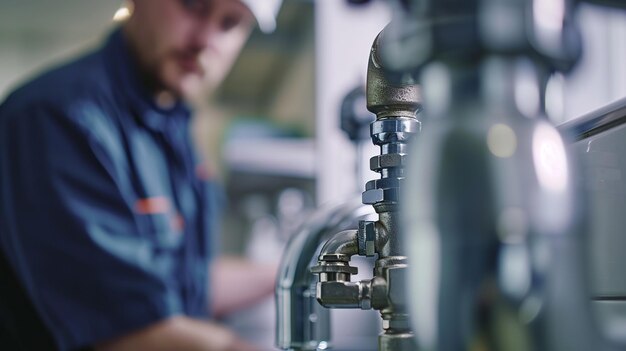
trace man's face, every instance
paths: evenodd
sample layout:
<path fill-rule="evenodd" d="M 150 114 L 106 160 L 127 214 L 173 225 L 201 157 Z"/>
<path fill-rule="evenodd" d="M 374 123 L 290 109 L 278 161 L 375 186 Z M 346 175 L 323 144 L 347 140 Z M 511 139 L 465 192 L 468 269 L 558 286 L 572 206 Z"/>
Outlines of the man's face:
<path fill-rule="evenodd" d="M 254 21 L 253 16 L 247 7 L 238 0 L 134 0 L 133 14 L 125 27 L 135 53 L 138 57 L 145 75 L 155 90 L 164 90 L 177 96 L 189 96 L 201 87 L 215 88 L 223 79 L 235 60 L 251 31 Z"/>

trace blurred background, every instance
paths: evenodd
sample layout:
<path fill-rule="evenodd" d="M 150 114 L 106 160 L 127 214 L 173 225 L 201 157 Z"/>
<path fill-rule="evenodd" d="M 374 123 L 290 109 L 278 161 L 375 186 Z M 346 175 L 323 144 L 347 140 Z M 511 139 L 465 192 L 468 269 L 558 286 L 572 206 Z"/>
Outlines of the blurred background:
<path fill-rule="evenodd" d="M 312 210 L 321 204 L 339 203 L 360 194 L 365 180 L 376 176 L 367 169 L 367 159 L 376 153 L 369 139 L 352 141 L 341 127 L 341 108 L 343 100 L 351 91 L 364 85 L 368 54 L 373 39 L 389 20 L 389 11 L 381 0 L 358 5 L 341 0 L 285 0 L 279 14 L 277 30 L 270 35 L 255 31 L 227 79 L 220 89 L 198 103 L 193 132 L 200 149 L 225 187 L 228 199 L 222 245 L 223 252 L 244 255 L 257 260 L 273 260 L 278 259 L 288 238 Z M 115 24 L 112 17 L 122 2 L 110 0 L 0 0 L 0 100 L 4 99 L 10 90 L 39 71 L 98 44 Z M 585 50 L 583 60 L 568 77 L 554 77 L 548 98 L 555 101 L 551 118 L 558 124 L 582 115 L 626 95 L 626 13 L 585 5 L 578 15 L 583 32 Z M 595 213 L 604 219 L 594 226 L 597 239 L 592 249 L 605 259 L 594 261 L 599 273 L 594 275 L 594 284 L 608 291 L 626 291 L 626 277 L 615 277 L 626 262 L 621 251 L 612 248 L 626 247 L 626 236 L 621 235 L 626 224 L 619 214 L 623 209 L 626 192 L 622 172 L 626 167 L 623 135 L 615 135 L 606 148 L 611 164 L 588 160 L 588 171 L 597 173 L 595 179 L 606 184 L 594 193 Z M 227 322 L 256 342 L 271 348 L 274 333 L 272 300 L 267 303 L 229 318 Z M 338 344 L 354 345 L 353 340 L 370 337 L 374 341 L 379 329 L 376 311 L 333 311 L 334 325 L 341 325 L 341 335 L 336 334 Z M 359 314 L 358 323 L 341 323 L 351 313 Z M 353 112 L 367 118 L 363 99 Z M 623 305 L 612 304 L 607 310 L 618 311 Z M 584 154 L 585 145 L 576 145 L 575 149 Z"/>

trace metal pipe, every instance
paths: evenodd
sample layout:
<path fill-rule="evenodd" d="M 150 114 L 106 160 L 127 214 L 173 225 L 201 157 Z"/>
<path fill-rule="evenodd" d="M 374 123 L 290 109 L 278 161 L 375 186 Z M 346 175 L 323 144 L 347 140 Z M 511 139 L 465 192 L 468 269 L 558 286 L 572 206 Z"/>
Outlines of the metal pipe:
<path fill-rule="evenodd" d="M 328 240 L 327 240 L 322 248 L 319 256 L 321 261 L 323 256 L 338 255 L 350 257 L 358 253 L 357 230 L 345 230 L 334 235 Z"/>
<path fill-rule="evenodd" d="M 309 270 L 319 251 L 322 242 L 338 231 L 354 225 L 360 219 L 372 219 L 375 214 L 371 207 L 361 204 L 360 199 L 355 199 L 341 205 L 324 207 L 317 210 L 290 240 L 286 248 L 280 265 L 276 288 L 276 305 L 277 311 L 276 344 L 280 349 L 297 350 L 313 350 L 326 347 L 330 344 L 330 311 L 317 304 L 315 286 L 316 280 Z"/>
<path fill-rule="evenodd" d="M 319 276 L 317 287 L 317 298 L 321 305 L 332 308 L 374 308 L 380 311 L 383 322 L 383 332 L 379 337 L 378 349 L 382 351 L 409 351 L 415 348 L 413 334 L 409 326 L 404 289 L 404 273 L 407 268 L 407 257 L 399 240 L 398 221 L 398 206 L 404 180 L 404 162 L 407 155 L 407 143 L 420 131 L 420 123 L 416 118 L 421 106 L 418 86 L 412 83 L 410 77 L 400 77 L 397 81 L 388 76 L 378 54 L 384 35 L 384 30 L 374 41 L 369 59 L 366 96 L 368 110 L 376 114 L 376 119 L 370 126 L 370 133 L 373 143 L 380 147 L 380 154 L 370 159 L 370 169 L 380 174 L 380 178 L 367 182 L 362 198 L 363 203 L 372 205 L 379 215 L 379 221 L 360 221 L 358 230 L 336 233 L 323 248 L 316 266 L 310 270 Z M 350 257 L 355 254 L 366 256 L 378 255 L 372 279 L 355 282 L 350 281 L 351 275 L 356 273 L 356 268 L 349 265 Z"/>
<path fill-rule="evenodd" d="M 613 7 L 618 8 L 626 8 L 626 2 L 622 0 L 582 0 L 582 1 L 597 5 Z"/>
<path fill-rule="evenodd" d="M 626 122 L 626 97 L 610 104 L 558 126 L 558 129 L 567 137 L 575 141 L 583 140 L 618 126 Z"/>

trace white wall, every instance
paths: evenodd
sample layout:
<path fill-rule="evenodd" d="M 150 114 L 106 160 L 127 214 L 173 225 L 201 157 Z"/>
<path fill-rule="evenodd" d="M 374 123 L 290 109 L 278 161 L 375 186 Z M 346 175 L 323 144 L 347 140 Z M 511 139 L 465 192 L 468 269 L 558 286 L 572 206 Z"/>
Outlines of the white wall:
<path fill-rule="evenodd" d="M 621 98 L 626 96 L 626 11 L 587 5 L 581 5 L 578 16 L 583 38 L 583 56 L 577 67 L 565 80 L 564 99 L 564 120 L 575 118 Z"/>
<path fill-rule="evenodd" d="M 377 1 L 367 6 L 356 7 L 347 5 L 345 1 L 333 0 L 318 0 L 316 4 L 316 104 L 317 180 L 317 199 L 320 204 L 345 200 L 364 190 L 364 184 L 356 184 L 355 175 L 355 156 L 354 147 L 339 127 L 339 112 L 343 97 L 358 84 L 365 84 L 367 64 L 371 46 L 376 36 L 390 20 L 390 12 L 383 2 Z M 378 152 L 373 145 L 364 152 L 367 156 L 360 164 L 367 167 L 369 158 Z M 372 175 L 367 179 L 376 177 L 374 173 L 366 169 L 367 174 Z"/>
<path fill-rule="evenodd" d="M 0 5 L 0 102 L 6 96 L 15 85 L 51 64 L 59 62 L 95 43 L 105 36 L 107 30 L 112 24 L 111 20 L 115 11 L 120 5 L 122 1 L 82 0 L 65 0 L 61 1 L 47 0 L 1 0 Z"/>

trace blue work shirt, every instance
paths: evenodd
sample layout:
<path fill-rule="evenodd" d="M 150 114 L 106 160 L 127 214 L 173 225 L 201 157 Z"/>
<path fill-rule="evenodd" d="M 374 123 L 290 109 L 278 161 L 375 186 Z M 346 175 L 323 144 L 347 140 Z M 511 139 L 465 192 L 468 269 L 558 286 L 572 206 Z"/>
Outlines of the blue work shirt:
<path fill-rule="evenodd" d="M 32 349 L 29 338 L 38 338 L 35 327 L 39 322 L 52 341 L 52 347 L 64 350 L 80 349 L 136 330 L 174 315 L 207 317 L 208 262 L 210 257 L 218 207 L 215 185 L 207 180 L 189 141 L 189 110 L 182 101 L 169 108 L 159 108 L 142 83 L 137 66 L 120 29 L 112 33 L 103 47 L 73 62 L 47 72 L 13 92 L 0 107 L 0 275 L 0 337 L 26 349 Z M 21 298 L 28 303 L 11 302 Z"/>

